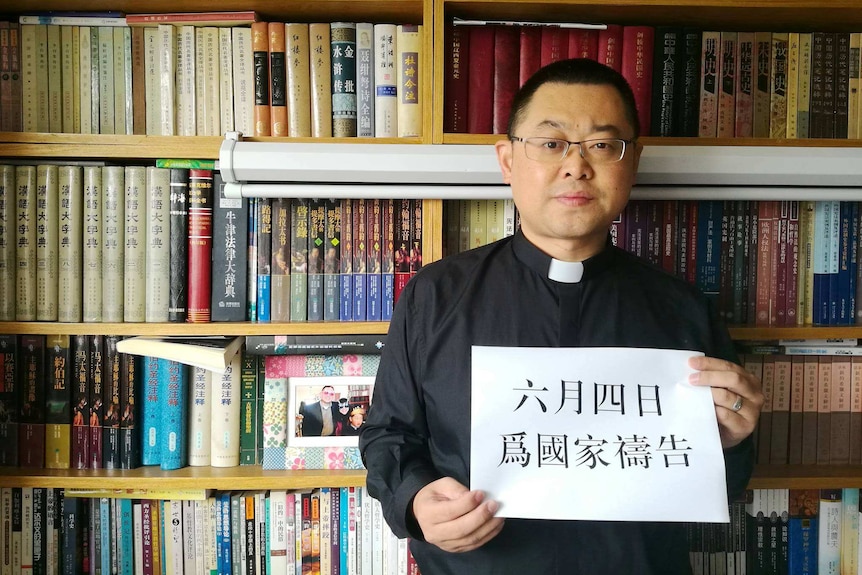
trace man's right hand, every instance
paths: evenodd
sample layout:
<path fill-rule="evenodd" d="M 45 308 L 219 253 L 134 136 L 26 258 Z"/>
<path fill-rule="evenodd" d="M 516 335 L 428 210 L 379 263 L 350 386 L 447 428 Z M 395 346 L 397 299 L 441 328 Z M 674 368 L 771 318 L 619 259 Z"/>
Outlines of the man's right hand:
<path fill-rule="evenodd" d="M 485 494 L 480 491 L 470 491 L 464 486 L 452 478 L 444 477 L 427 485 L 418 492 L 414 498 L 412 506 L 413 513 L 423 533 L 425 540 L 448 552 L 463 552 L 475 549 L 483 545 L 497 535 L 503 527 L 504 519 L 493 516 L 499 507 L 498 502 L 490 500 L 485 501 Z"/>

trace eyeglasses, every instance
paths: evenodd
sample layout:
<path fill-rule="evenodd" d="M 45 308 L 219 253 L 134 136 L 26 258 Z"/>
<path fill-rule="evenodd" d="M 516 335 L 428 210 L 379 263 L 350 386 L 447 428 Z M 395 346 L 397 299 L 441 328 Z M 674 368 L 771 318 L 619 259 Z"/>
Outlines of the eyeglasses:
<path fill-rule="evenodd" d="M 635 141 L 616 138 L 591 139 L 578 142 L 574 142 L 556 138 L 537 137 L 523 138 L 512 136 L 510 140 L 524 143 L 526 156 L 532 160 L 549 163 L 562 161 L 567 155 L 572 145 L 576 146 L 582 158 L 593 165 L 614 163 L 620 161 L 625 156 L 628 145 Z"/>

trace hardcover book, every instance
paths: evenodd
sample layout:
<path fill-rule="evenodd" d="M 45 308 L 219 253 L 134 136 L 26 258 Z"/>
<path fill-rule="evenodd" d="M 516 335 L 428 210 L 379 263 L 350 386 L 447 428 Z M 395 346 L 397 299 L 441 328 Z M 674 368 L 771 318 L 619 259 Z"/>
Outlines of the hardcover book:
<path fill-rule="evenodd" d="M 69 335 L 52 335 L 47 338 L 48 369 L 46 375 L 48 379 L 46 387 L 45 408 L 45 467 L 51 469 L 66 469 L 70 468 L 71 452 L 71 410 L 73 383 L 73 362 Z"/>
<path fill-rule="evenodd" d="M 213 175 L 211 170 L 191 169 L 189 175 L 189 215 L 188 278 L 189 286 L 188 309 L 188 321 L 195 323 L 211 321 L 211 280 L 213 228 Z"/>
<path fill-rule="evenodd" d="M 10 165 L 0 165 L 0 321 L 15 321 L 16 285 L 16 251 L 17 247 L 15 239 L 17 235 L 16 224 L 17 220 L 15 197 L 16 192 L 15 181 L 15 168 Z M 4 30 L 0 28 L 0 36 Z"/>
<path fill-rule="evenodd" d="M 356 24 L 352 22 L 333 22 L 330 26 L 331 58 L 332 73 L 331 77 L 332 125 L 332 137 L 355 137 L 357 133 L 356 80 Z"/>
<path fill-rule="evenodd" d="M 187 308 L 188 294 L 187 290 L 188 248 L 188 198 L 189 170 L 185 168 L 170 168 L 169 223 L 169 279 L 168 322 L 185 322 L 187 318 Z"/>
<path fill-rule="evenodd" d="M 469 28 L 462 26 L 447 26 L 444 46 L 446 51 L 447 64 L 444 81 L 444 113 L 443 117 L 444 125 L 443 129 L 444 133 L 467 133 L 467 108 L 469 68 L 467 58 L 469 51 Z"/>
<path fill-rule="evenodd" d="M 105 350 L 105 336 L 99 335 L 92 335 L 89 342 L 88 381 L 88 408 L 87 415 L 88 419 L 89 445 L 88 449 L 89 457 L 88 469 L 103 469 L 103 440 L 102 423 L 104 414 L 105 372 L 108 367 Z"/>
<path fill-rule="evenodd" d="M 117 343 L 117 349 L 121 352 L 135 355 L 153 357 L 180 362 L 189 365 L 204 368 L 222 374 L 241 348 L 244 342 L 244 336 L 229 337 L 225 336 L 199 337 L 174 336 L 163 337 L 136 336 L 123 339 Z"/>
<path fill-rule="evenodd" d="M 213 186 L 215 203 L 213 207 L 212 294 L 211 317 L 212 321 L 245 321 L 247 317 L 247 300 L 248 270 L 242 262 L 248 248 L 248 201 L 243 199 L 226 198 L 224 194 L 224 184 L 220 172 L 213 172 Z"/>
<path fill-rule="evenodd" d="M 171 180 L 171 170 L 166 168 L 147 167 L 146 218 L 146 252 L 145 321 L 150 322 L 167 322 L 169 318 L 171 273 Z"/>
<path fill-rule="evenodd" d="M 311 137 L 311 103 L 309 27 L 308 23 L 287 23 L 285 27 L 287 47 L 291 55 L 286 61 L 286 85 L 288 105 L 288 132 L 291 137 Z"/>
<path fill-rule="evenodd" d="M 122 469 L 122 447 L 120 437 L 120 419 L 121 415 L 120 400 L 121 357 L 117 350 L 118 335 L 106 335 L 104 339 L 104 360 L 105 368 L 103 374 L 103 399 L 104 403 L 102 425 L 102 466 L 106 469 Z"/>
<path fill-rule="evenodd" d="M 18 465 L 19 392 L 19 363 L 21 358 L 18 352 L 17 336 L 11 335 L 0 335 L 0 389 L 0 467 L 14 467 Z"/>
<path fill-rule="evenodd" d="M 270 86 L 269 73 L 269 47 L 268 22 L 256 22 L 251 24 L 253 68 L 254 72 L 254 118 L 254 136 L 271 136 L 270 100 L 269 93 Z"/>
<path fill-rule="evenodd" d="M 396 137 L 398 133 L 398 127 L 396 69 L 397 63 L 396 24 L 378 23 L 374 25 L 374 42 L 375 50 L 373 58 L 374 68 L 375 101 L 374 112 L 374 131 L 375 137 Z M 466 59 L 466 47 L 461 55 Z M 462 113 L 466 114 L 466 102 Z"/>
<path fill-rule="evenodd" d="M 146 168 L 142 166 L 126 166 L 125 171 L 125 197 L 125 212 L 125 229 L 123 289 L 124 298 L 123 315 L 125 322 L 144 322 L 146 318 L 146 226 L 142 224 L 146 219 L 147 206 L 146 177 Z"/>
<path fill-rule="evenodd" d="M 45 461 L 45 418 L 46 376 L 45 335 L 21 335 L 19 345 L 21 394 L 19 408 L 19 455 L 18 466 L 28 468 L 43 468 Z"/>
<path fill-rule="evenodd" d="M 189 376 L 190 367 L 179 362 L 160 358 L 158 362 L 159 378 L 159 408 L 161 416 L 159 433 L 160 439 L 160 467 L 164 470 L 172 470 L 184 467 L 188 464 L 187 425 Z"/>
<path fill-rule="evenodd" d="M 83 318 L 83 250 L 84 230 L 83 212 L 84 196 L 81 166 L 61 166 L 58 171 L 59 206 L 58 265 L 58 272 L 57 276 L 58 288 L 57 319 L 62 322 L 80 322 Z"/>
<path fill-rule="evenodd" d="M 61 225 L 60 209 L 59 171 L 57 165 L 39 165 L 36 169 L 36 216 L 39 223 L 36 227 L 36 321 L 58 321 L 59 288 L 58 272 L 59 268 L 59 238 Z M 67 187 L 64 199 L 68 202 L 70 193 Z M 68 208 L 63 213 L 68 217 L 64 221 L 70 223 Z M 70 238 L 68 231 L 64 238 L 67 242 Z"/>
<path fill-rule="evenodd" d="M 103 207 L 102 168 L 97 166 L 84 166 L 83 171 L 84 205 L 83 210 L 84 225 L 83 254 L 83 305 L 82 316 L 84 322 L 101 322 L 103 317 L 103 294 L 102 290 L 103 258 L 103 238 L 104 232 Z"/>
<path fill-rule="evenodd" d="M 311 137 L 329 137 L 333 136 L 332 79 L 332 48 L 329 23 L 310 23 L 309 27 L 311 112 Z"/>

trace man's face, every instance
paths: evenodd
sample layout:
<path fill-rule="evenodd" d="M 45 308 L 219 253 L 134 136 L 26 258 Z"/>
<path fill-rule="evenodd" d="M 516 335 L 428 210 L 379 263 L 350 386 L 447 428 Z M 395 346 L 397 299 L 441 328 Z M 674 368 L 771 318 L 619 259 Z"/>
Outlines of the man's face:
<path fill-rule="evenodd" d="M 514 200 L 520 214 L 522 231 L 529 240 L 552 257 L 569 261 L 581 261 L 597 253 L 603 248 L 610 224 L 621 212 L 627 203 L 636 173 L 641 147 L 629 145 L 622 160 L 618 162 L 592 165 L 582 158 L 576 146 L 572 145 L 564 159 L 554 162 L 541 162 L 526 157 L 524 142 L 500 141 L 496 146 L 504 181 L 511 185 Z M 513 135 L 520 138 L 545 137 L 577 141 L 599 138 L 618 138 L 629 140 L 635 135 L 625 115 L 622 99 L 612 86 L 550 83 L 541 86 L 534 95 Z"/>
<path fill-rule="evenodd" d="M 320 399 L 321 403 L 330 404 L 334 400 L 335 396 L 335 392 L 333 388 L 329 387 L 326 387 L 321 390 Z"/>

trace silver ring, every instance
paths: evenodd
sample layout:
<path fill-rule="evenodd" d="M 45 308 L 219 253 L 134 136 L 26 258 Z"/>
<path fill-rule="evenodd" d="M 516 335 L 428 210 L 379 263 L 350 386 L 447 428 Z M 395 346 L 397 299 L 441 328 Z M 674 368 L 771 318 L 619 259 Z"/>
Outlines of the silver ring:
<path fill-rule="evenodd" d="M 737 412 L 742 408 L 743 404 L 743 398 L 741 395 L 737 395 L 736 401 L 734 403 L 730 408 L 733 412 Z"/>

